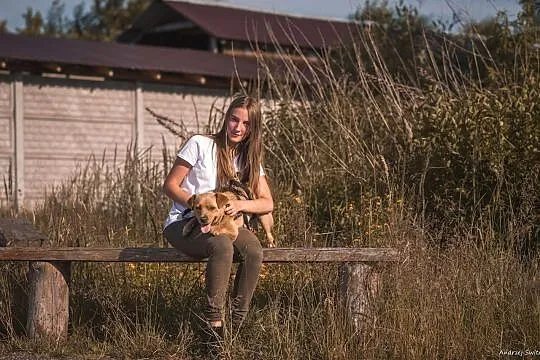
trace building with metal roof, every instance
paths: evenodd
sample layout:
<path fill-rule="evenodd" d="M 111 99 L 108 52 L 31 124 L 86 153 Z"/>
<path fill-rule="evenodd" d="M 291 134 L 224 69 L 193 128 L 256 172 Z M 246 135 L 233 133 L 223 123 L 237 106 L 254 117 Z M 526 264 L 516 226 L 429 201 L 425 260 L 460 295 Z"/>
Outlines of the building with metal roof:
<path fill-rule="evenodd" d="M 50 73 L 69 76 L 78 75 L 101 77 L 105 79 L 152 81 L 226 88 L 231 86 L 231 80 L 250 81 L 260 77 L 258 60 L 263 56 L 270 57 L 278 52 L 298 61 L 299 65 L 306 61 L 316 62 L 318 53 L 329 47 L 350 43 L 357 25 L 353 22 L 292 16 L 258 11 L 215 3 L 203 3 L 188 1 L 155 0 L 150 5 L 119 38 L 117 42 L 103 42 L 27 36 L 10 34 L 0 34 L 0 70 L 15 72 L 28 72 L 34 74 Z"/>

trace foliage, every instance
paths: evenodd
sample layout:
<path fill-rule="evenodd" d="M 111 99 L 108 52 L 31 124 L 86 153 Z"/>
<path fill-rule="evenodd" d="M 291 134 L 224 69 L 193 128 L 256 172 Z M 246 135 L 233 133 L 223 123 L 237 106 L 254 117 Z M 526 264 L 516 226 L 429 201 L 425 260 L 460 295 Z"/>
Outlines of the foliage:
<path fill-rule="evenodd" d="M 30 6 L 22 16 L 25 22 L 25 28 L 17 28 L 17 32 L 26 35 L 34 35 L 41 34 L 44 22 L 40 11 L 34 11 Z"/>
<path fill-rule="evenodd" d="M 68 29 L 69 23 L 69 19 L 66 18 L 64 14 L 65 10 L 65 4 L 59 0 L 53 0 L 53 1 L 47 13 L 46 21 L 43 27 L 44 34 L 50 36 L 61 36 Z"/>
<path fill-rule="evenodd" d="M 97 40 L 113 40 L 124 31 L 128 29 L 138 15 L 150 4 L 151 0 L 94 0 L 90 9 L 86 13 L 83 1 L 76 6 L 73 12 L 73 18 L 70 28 L 66 33 L 71 37 L 84 39 Z"/>
<path fill-rule="evenodd" d="M 389 226 L 393 212 L 403 211 L 403 205 L 415 209 L 426 227 L 450 226 L 467 232 L 471 228 L 483 228 L 487 224 L 495 239 L 523 254 L 533 251 L 540 245 L 538 218 L 535 210 L 540 202 L 538 172 L 540 130 L 539 123 L 539 70 L 538 54 L 530 51 L 530 39 L 520 33 L 510 36 L 507 28 L 492 35 L 501 48 L 498 56 L 504 56 L 507 62 L 499 61 L 488 52 L 462 51 L 458 42 L 425 42 L 422 46 L 426 59 L 417 67 L 402 65 L 415 75 L 404 79 L 388 65 L 395 59 L 384 50 L 387 44 L 384 38 L 377 40 L 370 28 L 360 33 L 361 46 L 356 46 L 336 58 L 333 53 L 321 60 L 324 69 L 316 73 L 310 91 L 298 90 L 297 84 L 304 81 L 302 72 L 289 63 L 292 81 L 285 83 L 271 78 L 279 98 L 276 110 L 269 113 L 267 131 L 271 167 L 277 169 L 277 183 L 287 186 L 290 191 L 302 194 L 309 213 L 309 224 L 316 224 L 315 233 L 333 234 L 329 244 L 377 244 L 377 238 L 366 236 L 366 229 Z M 392 12 L 379 10 L 379 17 L 391 19 Z M 386 201 L 382 217 L 374 205 Z M 438 244 L 446 244 L 450 238 L 438 239 Z M 370 214 L 367 218 L 350 214 Z M 367 7 L 368 16 L 375 11 Z"/>
<path fill-rule="evenodd" d="M 60 36 L 64 34 L 68 29 L 69 20 L 64 16 L 65 8 L 65 4 L 59 0 L 53 0 L 47 14 L 45 20 L 39 10 L 34 11 L 31 7 L 28 7 L 26 11 L 22 16 L 24 20 L 25 24 L 23 28 L 17 28 L 16 31 L 21 34 L 34 36 L 35 35 Z"/>
<path fill-rule="evenodd" d="M 409 177 L 412 181 L 420 172 L 423 178 L 420 184 L 427 214 L 458 226 L 466 224 L 475 225 L 489 218 L 495 226 L 494 231 L 507 234 L 510 242 L 523 241 L 530 246 L 531 236 L 538 242 L 538 219 L 534 209 L 539 200 L 540 189 L 539 185 L 540 133 L 539 119 L 540 83 L 537 76 L 529 74 L 523 84 L 507 87 L 503 86 L 487 89 L 470 88 L 466 94 L 453 94 L 434 86 L 426 94 L 421 105 L 415 108 L 415 120 L 413 130 L 416 134 L 410 159 Z M 513 222 L 519 218 L 518 224 Z"/>
<path fill-rule="evenodd" d="M 402 0 L 392 7 L 387 0 L 380 1 L 371 1 L 367 0 L 362 7 L 358 8 L 353 18 L 362 24 L 364 30 L 359 33 L 360 40 L 356 45 L 356 51 L 361 57 L 366 71 L 374 71 L 374 68 L 369 64 L 374 63 L 377 59 L 369 59 L 370 53 L 368 48 L 376 44 L 378 50 L 378 54 L 382 59 L 388 72 L 394 77 L 406 82 L 414 84 L 418 83 L 416 72 L 425 55 L 422 50 L 426 33 L 430 34 L 440 31 L 439 26 L 425 16 L 421 15 L 416 7 L 407 4 Z M 356 65 L 352 63 L 352 73 Z"/>
<path fill-rule="evenodd" d="M 17 33 L 28 35 L 41 35 L 105 41 L 113 40 L 122 32 L 128 29 L 138 15 L 150 4 L 151 0 L 93 0 L 91 6 L 87 10 L 83 0 L 74 7 L 72 17 L 65 15 L 65 3 L 61 0 L 53 0 L 47 12 L 45 19 L 39 10 L 35 11 L 31 7 L 27 8 L 26 12 L 22 15 L 25 21 L 24 27 L 16 29 Z M 3 21 L 0 26 L 0 31 L 6 31 L 7 22 Z"/>

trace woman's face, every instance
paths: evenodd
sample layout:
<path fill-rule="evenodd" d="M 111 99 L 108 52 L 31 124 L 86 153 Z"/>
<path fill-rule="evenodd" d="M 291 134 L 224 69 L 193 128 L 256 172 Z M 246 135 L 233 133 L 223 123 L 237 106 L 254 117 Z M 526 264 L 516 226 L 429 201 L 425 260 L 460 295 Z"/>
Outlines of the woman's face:
<path fill-rule="evenodd" d="M 237 144 L 244 140 L 249 132 L 249 127 L 250 125 L 248 115 L 248 111 L 246 108 L 238 107 L 233 110 L 229 119 L 227 123 L 227 133 L 228 141 L 234 144 Z"/>

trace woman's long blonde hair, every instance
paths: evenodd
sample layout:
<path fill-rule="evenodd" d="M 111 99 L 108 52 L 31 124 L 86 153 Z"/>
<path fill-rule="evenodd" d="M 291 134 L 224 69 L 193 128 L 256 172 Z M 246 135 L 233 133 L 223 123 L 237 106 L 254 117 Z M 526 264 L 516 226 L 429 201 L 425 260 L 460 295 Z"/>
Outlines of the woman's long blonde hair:
<path fill-rule="evenodd" d="M 237 179 L 248 186 L 252 190 L 254 194 L 257 194 L 260 172 L 260 168 L 263 158 L 262 133 L 262 117 L 260 103 L 254 98 L 242 95 L 234 98 L 226 111 L 220 131 L 214 135 L 215 142 L 217 146 L 217 174 L 218 187 L 225 186 L 229 180 Z M 227 132 L 227 124 L 233 112 L 237 108 L 244 108 L 248 111 L 249 128 L 245 137 L 238 145 L 235 153 L 239 158 L 239 174 L 235 173 L 233 161 L 234 161 L 233 155 L 228 143 Z"/>

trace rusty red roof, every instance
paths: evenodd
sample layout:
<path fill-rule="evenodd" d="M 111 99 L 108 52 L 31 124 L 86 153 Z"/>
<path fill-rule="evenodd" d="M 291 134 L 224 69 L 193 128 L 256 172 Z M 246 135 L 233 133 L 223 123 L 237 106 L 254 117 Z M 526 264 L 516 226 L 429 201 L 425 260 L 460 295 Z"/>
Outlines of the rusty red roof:
<path fill-rule="evenodd" d="M 125 34 L 137 30 L 148 31 L 151 24 L 156 25 L 174 21 L 174 15 L 164 9 L 164 5 L 216 38 L 221 39 L 271 44 L 275 43 L 286 46 L 296 46 L 314 48 L 322 48 L 351 42 L 357 29 L 358 24 L 353 22 L 278 14 L 228 6 L 220 3 L 198 3 L 187 1 L 155 0 Z"/>
<path fill-rule="evenodd" d="M 221 77 L 226 78 L 235 77 L 236 69 L 242 79 L 255 79 L 257 75 L 257 64 L 255 59 L 245 58 L 234 58 L 230 56 L 203 51 L 116 43 L 28 36 L 9 34 L 0 34 L 0 59 L 7 62 L 16 61 L 46 62 L 60 65 L 64 64 L 134 70 L 153 71 Z"/>

